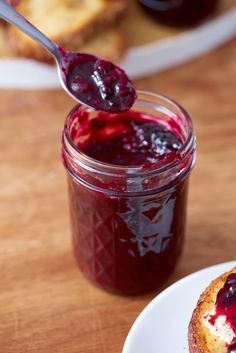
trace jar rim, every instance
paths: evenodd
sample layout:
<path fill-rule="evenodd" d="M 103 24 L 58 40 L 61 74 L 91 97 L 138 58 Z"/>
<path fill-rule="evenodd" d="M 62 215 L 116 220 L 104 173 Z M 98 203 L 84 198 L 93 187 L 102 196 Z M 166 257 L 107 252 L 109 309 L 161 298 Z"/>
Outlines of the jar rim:
<path fill-rule="evenodd" d="M 150 170 L 146 170 L 143 165 L 133 166 L 117 165 L 104 162 L 95 159 L 87 155 L 81 151 L 77 149 L 75 145 L 71 139 L 68 129 L 68 120 L 72 113 L 78 109 L 82 105 L 78 104 L 71 110 L 67 117 L 65 122 L 64 127 L 62 142 L 64 146 L 71 156 L 72 156 L 75 163 L 83 164 L 87 169 L 91 169 L 96 170 L 97 173 L 101 172 L 110 175 L 115 175 L 128 174 L 130 178 L 144 175 L 149 176 L 153 174 L 160 174 L 169 170 L 177 166 L 179 162 L 175 160 L 170 162 L 168 162 L 164 165 L 158 166 L 159 163 L 156 163 Z M 144 90 L 137 90 L 138 97 L 137 101 L 142 101 L 142 98 L 139 99 L 139 95 L 143 95 L 149 97 L 160 99 L 164 102 L 171 105 L 176 109 L 183 115 L 187 122 L 189 131 L 185 141 L 178 150 L 178 154 L 183 157 L 190 151 L 194 148 L 195 142 L 195 137 L 193 133 L 193 126 L 192 121 L 189 115 L 185 109 L 178 103 L 174 100 L 164 95 L 146 91 Z"/>

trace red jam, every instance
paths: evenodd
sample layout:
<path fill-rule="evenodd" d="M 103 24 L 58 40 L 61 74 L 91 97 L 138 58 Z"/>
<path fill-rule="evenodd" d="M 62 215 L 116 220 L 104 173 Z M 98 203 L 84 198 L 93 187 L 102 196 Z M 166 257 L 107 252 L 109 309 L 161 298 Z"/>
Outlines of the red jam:
<path fill-rule="evenodd" d="M 211 316 L 210 320 L 209 321 L 213 326 L 218 316 L 223 315 L 226 317 L 226 321 L 230 326 L 236 337 L 236 273 L 234 273 L 229 275 L 224 285 L 220 290 L 218 293 L 215 305 L 215 311 L 216 311 L 215 315 Z M 228 353 L 236 353 L 236 342 L 233 341 L 228 347 Z"/>
<path fill-rule="evenodd" d="M 68 174 L 69 198 L 73 240 L 75 257 L 83 273 L 94 283 L 112 292 L 123 294 L 137 294 L 160 288 L 174 269 L 182 251 L 185 228 L 187 188 L 187 177 L 192 167 L 194 156 L 193 149 L 182 158 L 179 152 L 183 145 L 185 138 L 178 122 L 179 117 L 174 114 L 172 119 L 163 119 L 134 111 L 117 114 L 91 111 L 78 107 L 68 116 L 63 138 L 63 158 Z M 164 171 L 170 163 L 174 169 Z M 80 151 L 79 157 L 70 151 Z M 160 173 L 155 172 L 158 168 L 163 169 Z M 86 156 L 93 158 L 88 160 Z"/>
<path fill-rule="evenodd" d="M 178 26 L 190 26 L 194 25 L 202 20 L 212 14 L 218 4 L 218 0 L 139 0 L 140 3 L 145 11 L 158 21 L 169 25 Z"/>
<path fill-rule="evenodd" d="M 62 67 L 66 80 L 66 84 L 70 92 L 82 102 L 85 104 L 98 110 L 113 112 L 118 112 L 128 110 L 133 104 L 136 98 L 136 93 L 131 82 L 124 71 L 110 62 L 89 54 L 75 53 L 64 52 L 61 48 L 60 50 L 62 57 Z"/>
<path fill-rule="evenodd" d="M 170 130 L 169 124 L 164 124 L 149 116 L 136 112 L 131 111 L 123 113 L 110 115 L 105 113 L 99 112 L 97 118 L 88 123 L 88 113 L 84 113 L 84 121 L 78 134 L 73 133 L 74 139 L 77 143 L 79 150 L 91 157 L 102 162 L 116 165 L 131 166 L 145 165 L 157 163 L 162 161 L 178 158 L 178 150 L 182 145 L 180 136 Z M 83 142 L 79 141 L 83 135 Z"/>

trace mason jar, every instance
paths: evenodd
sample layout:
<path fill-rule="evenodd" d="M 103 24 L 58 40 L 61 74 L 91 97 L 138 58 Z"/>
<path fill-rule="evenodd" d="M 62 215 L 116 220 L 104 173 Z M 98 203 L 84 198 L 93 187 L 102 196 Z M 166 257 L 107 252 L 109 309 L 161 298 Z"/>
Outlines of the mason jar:
<path fill-rule="evenodd" d="M 62 155 L 68 178 L 68 186 L 70 213 L 74 255 L 81 270 L 88 279 L 107 290 L 115 293 L 132 295 L 142 293 L 160 288 L 175 268 L 182 252 L 185 232 L 188 185 L 189 176 L 195 161 L 195 138 L 191 119 L 184 109 L 177 103 L 160 95 L 140 91 L 132 110 L 151 117 L 159 123 L 167 124 L 173 131 L 181 136 L 182 142 L 177 158 L 166 159 L 164 163 L 157 163 L 134 166 L 115 165 L 102 162 L 90 157 L 81 151 L 78 147 L 76 139 L 83 138 L 79 131 L 87 116 L 87 124 L 97 118 L 97 112 L 78 104 L 69 114 L 66 119 L 62 136 Z"/>

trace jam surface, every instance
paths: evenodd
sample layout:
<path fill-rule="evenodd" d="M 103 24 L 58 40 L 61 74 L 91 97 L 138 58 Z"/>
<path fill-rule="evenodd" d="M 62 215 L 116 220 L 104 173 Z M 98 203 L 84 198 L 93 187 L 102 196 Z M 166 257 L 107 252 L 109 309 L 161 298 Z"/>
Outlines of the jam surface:
<path fill-rule="evenodd" d="M 159 21 L 165 23 L 169 25 L 178 26 L 191 26 L 196 24 L 211 14 L 215 10 L 218 0 L 161 0 L 139 0 L 140 3 L 144 10 L 154 18 Z"/>
<path fill-rule="evenodd" d="M 173 132 L 167 124 L 162 123 L 156 119 L 141 113 L 132 111 L 128 111 L 120 114 L 111 115 L 104 113 L 98 113 L 97 117 L 88 124 L 87 122 L 84 132 L 80 137 L 83 137 L 83 142 L 77 143 L 77 147 L 84 153 L 93 158 L 102 162 L 116 165 L 131 166 L 135 166 L 153 164 L 164 161 L 168 158 L 168 162 L 178 158 L 178 151 L 182 144 L 180 136 Z M 75 135 L 74 141 L 79 137 Z"/>
<path fill-rule="evenodd" d="M 210 322 L 213 326 L 218 316 L 223 315 L 226 317 L 226 321 L 230 326 L 236 337 L 236 273 L 233 273 L 228 276 L 226 281 L 224 285 L 220 290 L 218 293 L 215 305 L 215 309 L 216 313 L 211 317 Z M 234 339 L 233 341 L 228 347 L 228 352 L 231 353 L 235 353 L 236 351 L 236 342 Z"/>
<path fill-rule="evenodd" d="M 63 70 L 66 80 L 66 84 L 70 92 L 82 102 L 85 104 L 98 110 L 113 112 L 118 112 L 128 110 L 133 104 L 136 98 L 136 93 L 131 82 L 124 71 L 112 63 L 89 54 L 75 53 L 68 53 L 60 49 L 63 58 L 62 65 Z"/>

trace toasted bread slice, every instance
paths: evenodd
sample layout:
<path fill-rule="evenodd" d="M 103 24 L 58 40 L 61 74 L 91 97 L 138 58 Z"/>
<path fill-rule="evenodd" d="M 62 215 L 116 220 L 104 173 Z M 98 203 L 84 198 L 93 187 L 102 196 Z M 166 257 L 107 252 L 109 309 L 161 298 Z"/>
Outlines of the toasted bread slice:
<path fill-rule="evenodd" d="M 87 41 L 87 43 L 76 49 L 76 51 L 85 52 L 93 54 L 114 62 L 118 62 L 122 55 L 126 47 L 126 42 L 124 36 L 119 32 L 113 29 L 107 29 Z M 0 58 L 7 57 L 13 57 L 18 56 L 11 47 L 7 38 L 4 27 L 0 26 Z M 53 57 L 49 56 L 45 57 L 45 61 L 53 63 Z"/>
<path fill-rule="evenodd" d="M 51 39 L 64 48 L 75 52 L 87 40 L 104 28 L 108 24 L 112 22 L 121 14 L 125 11 L 128 2 L 124 0 L 46 0 L 24 0 L 16 9 Z M 48 56 L 47 52 L 38 44 L 28 37 L 22 32 L 11 26 L 9 29 L 9 39 L 16 52 L 22 56 L 34 58 L 40 60 L 47 60 Z"/>
<path fill-rule="evenodd" d="M 214 312 L 215 304 L 217 295 L 219 291 L 223 287 L 228 276 L 232 273 L 236 273 L 236 267 L 228 272 L 223 274 L 219 277 L 210 283 L 210 284 L 202 294 L 199 299 L 196 307 L 193 313 L 189 326 L 188 334 L 189 348 L 189 353 L 227 353 L 227 345 L 225 341 L 208 328 L 204 321 L 204 319 L 208 313 Z"/>
<path fill-rule="evenodd" d="M 9 45 L 6 34 L 5 28 L 1 23 L 0 28 L 0 57 L 12 57 L 14 56 L 14 52 L 12 48 Z"/>
<path fill-rule="evenodd" d="M 88 41 L 83 45 L 77 48 L 76 51 L 84 52 L 93 54 L 106 59 L 113 62 L 118 62 L 125 50 L 126 46 L 126 41 L 124 37 L 121 33 L 117 31 L 112 29 L 108 29 L 100 33 Z"/>

